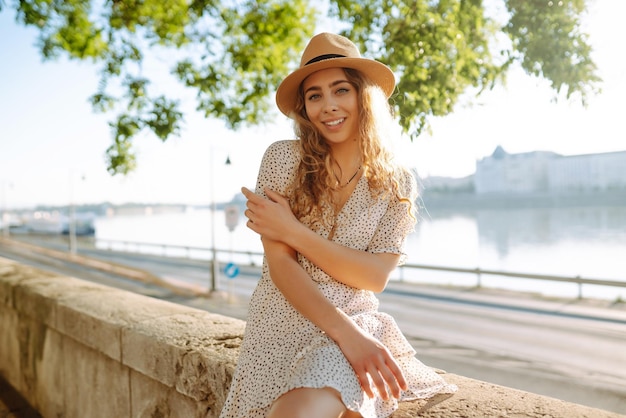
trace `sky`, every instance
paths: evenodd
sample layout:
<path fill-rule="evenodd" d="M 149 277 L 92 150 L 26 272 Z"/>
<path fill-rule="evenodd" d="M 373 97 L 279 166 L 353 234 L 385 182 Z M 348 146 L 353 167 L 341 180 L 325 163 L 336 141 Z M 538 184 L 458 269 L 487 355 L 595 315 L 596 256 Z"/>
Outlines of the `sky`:
<path fill-rule="evenodd" d="M 97 89 L 97 66 L 66 59 L 43 62 L 35 45 L 36 30 L 16 25 L 14 11 L 9 7 L 0 12 L 0 178 L 0 209 L 23 208 L 45 205 L 89 204 L 107 201 L 116 204 L 132 202 L 206 204 L 212 201 L 229 201 L 242 186 L 253 187 L 262 155 L 267 146 L 277 140 L 293 138 L 291 122 L 281 115 L 269 116 L 265 126 L 231 131 L 219 121 L 205 118 L 194 111 L 194 94 L 180 86 L 163 81 L 165 89 L 175 89 L 183 99 L 183 106 L 187 111 L 186 122 L 180 136 L 163 143 L 150 134 L 141 134 L 134 141 L 137 152 L 138 169 L 126 177 L 112 176 L 107 172 L 104 154 L 112 139 L 108 125 L 113 114 L 95 114 L 87 100 Z M 609 152 L 626 150 L 625 106 L 623 100 L 626 96 L 626 58 L 620 28 L 626 12 L 626 3 L 622 0 L 590 0 L 588 12 L 584 19 L 584 29 L 589 35 L 598 72 L 603 81 L 601 94 L 590 97 L 587 109 L 579 101 L 553 100 L 555 95 L 546 81 L 531 77 L 516 69 L 509 74 L 506 86 L 499 86 L 455 110 L 454 114 L 431 120 L 432 133 L 422 135 L 413 142 L 401 137 L 394 146 L 400 163 L 416 168 L 421 177 L 436 176 L 463 177 L 474 173 L 476 161 L 491 155 L 497 146 L 502 146 L 509 154 L 542 150 L 568 155 Z M 224 164 L 229 157 L 231 165 Z"/>

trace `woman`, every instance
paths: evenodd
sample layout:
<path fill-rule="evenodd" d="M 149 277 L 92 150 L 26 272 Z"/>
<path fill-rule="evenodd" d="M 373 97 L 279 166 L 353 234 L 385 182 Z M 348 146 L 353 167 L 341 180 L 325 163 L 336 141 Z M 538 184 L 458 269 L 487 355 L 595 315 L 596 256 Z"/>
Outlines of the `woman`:
<path fill-rule="evenodd" d="M 382 143 L 393 119 L 387 100 L 395 88 L 394 75 L 388 67 L 376 61 L 362 58 L 356 46 L 345 37 L 324 33 L 313 37 L 303 53 L 300 67 L 283 80 L 277 91 L 276 101 L 280 110 L 295 121 L 297 140 L 276 142 L 270 146 L 263 157 L 255 193 L 242 188 L 247 200 L 248 227 L 261 236 L 265 254 L 262 276 L 250 302 L 249 316 L 236 372 L 221 417 L 315 417 L 387 417 L 396 409 L 398 400 L 427 398 L 439 393 L 451 393 L 456 389 L 415 358 L 414 351 L 390 316 L 379 312 L 375 293 L 384 290 L 390 274 L 401 261 L 404 240 L 414 226 L 415 180 L 409 172 L 393 165 L 389 154 Z"/>

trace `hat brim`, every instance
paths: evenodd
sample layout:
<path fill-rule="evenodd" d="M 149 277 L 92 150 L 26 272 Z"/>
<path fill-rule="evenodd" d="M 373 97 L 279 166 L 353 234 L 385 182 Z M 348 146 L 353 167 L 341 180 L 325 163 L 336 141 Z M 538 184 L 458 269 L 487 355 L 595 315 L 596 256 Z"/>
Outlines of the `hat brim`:
<path fill-rule="evenodd" d="M 382 89 L 386 96 L 390 97 L 395 88 L 395 77 L 391 69 L 382 63 L 371 59 L 361 58 L 332 58 L 313 63 L 300 68 L 291 73 L 282 81 L 277 90 L 276 95 L 276 102 L 280 111 L 287 116 L 293 119 L 295 115 L 293 113 L 296 105 L 298 90 L 301 83 L 310 75 L 321 70 L 331 68 L 348 68 L 357 70 L 364 74 Z"/>

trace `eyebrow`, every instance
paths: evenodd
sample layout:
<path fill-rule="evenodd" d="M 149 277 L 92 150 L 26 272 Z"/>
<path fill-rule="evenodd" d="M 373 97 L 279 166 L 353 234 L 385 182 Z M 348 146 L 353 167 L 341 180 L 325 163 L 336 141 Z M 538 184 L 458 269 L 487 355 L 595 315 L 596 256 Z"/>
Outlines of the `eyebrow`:
<path fill-rule="evenodd" d="M 349 81 L 344 79 L 339 79 L 329 84 L 329 88 L 330 86 L 331 88 L 343 83 L 349 83 Z M 319 86 L 312 86 L 310 87 L 304 91 L 304 94 L 307 94 L 308 92 L 313 90 L 318 91 L 316 90 L 321 90 L 321 87 Z"/>

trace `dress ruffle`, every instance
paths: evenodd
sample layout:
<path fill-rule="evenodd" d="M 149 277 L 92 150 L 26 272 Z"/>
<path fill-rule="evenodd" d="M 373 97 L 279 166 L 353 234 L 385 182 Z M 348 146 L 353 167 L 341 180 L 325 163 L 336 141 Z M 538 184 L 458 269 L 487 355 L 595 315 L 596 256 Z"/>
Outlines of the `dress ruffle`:
<path fill-rule="evenodd" d="M 286 391 L 301 387 L 332 387 L 341 394 L 342 400 L 348 409 L 358 412 L 364 417 L 375 417 L 388 416 L 398 408 L 398 400 L 393 398 L 385 401 L 379 396 L 373 399 L 368 398 L 361 388 L 352 368 L 335 342 L 325 335 L 320 335 L 298 354 L 291 365 L 289 383 Z M 434 371 L 415 358 L 415 351 L 404 337 L 391 316 L 381 312 L 368 312 L 351 317 L 359 327 L 388 347 L 403 372 L 409 388 L 403 392 L 399 401 L 404 401 L 429 398 L 440 393 L 453 393 L 457 387 L 448 384 Z M 329 363 L 333 365 L 333 373 L 328 373 Z M 344 377 L 350 375 L 350 380 Z M 404 340 L 404 344 L 397 343 Z"/>
<path fill-rule="evenodd" d="M 282 312 L 278 324 L 284 325 L 286 317 L 297 323 L 286 342 L 284 333 L 279 331 L 281 327 L 274 323 L 276 316 L 272 315 L 248 323 L 239 365 L 229 397 L 234 399 L 228 403 L 221 417 L 259 418 L 264 417 L 273 401 L 290 390 L 303 387 L 316 388 L 330 387 L 337 390 L 347 408 L 358 412 L 365 418 L 387 417 L 398 408 L 398 400 L 392 398 L 386 401 L 379 397 L 371 399 L 363 392 L 351 366 L 335 342 L 296 311 L 281 295 L 268 278 L 262 278 L 253 298 L 254 306 L 267 306 L 266 303 L 273 303 L 273 308 Z M 378 310 L 378 301 L 372 293 L 348 287 L 337 282 L 324 282 L 318 284 L 323 293 L 333 295 L 344 293 L 342 309 L 352 318 L 356 325 L 381 342 L 391 353 L 403 372 L 409 388 L 403 392 L 400 401 L 429 398 L 440 393 L 453 393 L 457 387 L 449 385 L 434 370 L 420 362 L 415 356 L 416 352 L 404 336 L 392 316 Z M 261 350 L 255 348 L 256 356 L 248 355 L 250 348 L 247 344 L 251 341 L 266 341 Z M 256 388 L 246 388 L 250 381 L 257 381 Z M 272 349 L 282 340 L 281 351 Z M 272 356 L 277 356 L 274 362 L 265 361 Z"/>

